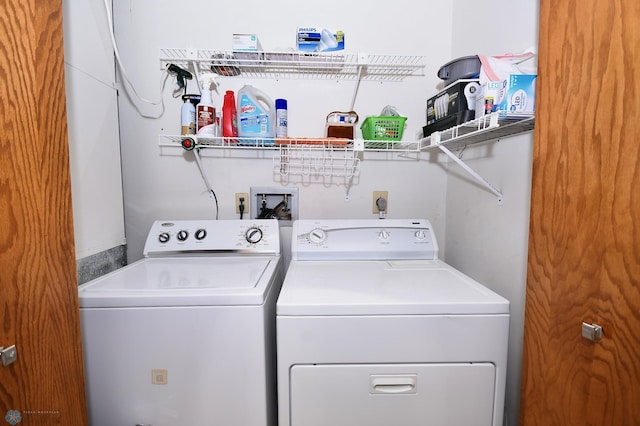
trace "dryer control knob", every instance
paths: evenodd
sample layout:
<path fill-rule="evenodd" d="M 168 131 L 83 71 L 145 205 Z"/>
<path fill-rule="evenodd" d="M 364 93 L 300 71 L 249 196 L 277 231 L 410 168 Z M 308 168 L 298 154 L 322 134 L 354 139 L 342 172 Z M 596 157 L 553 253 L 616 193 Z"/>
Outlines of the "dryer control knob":
<path fill-rule="evenodd" d="M 262 230 L 260 228 L 256 227 L 251 227 L 246 231 L 245 236 L 246 241 L 253 244 L 257 243 L 262 240 L 263 234 Z"/>
<path fill-rule="evenodd" d="M 170 240 L 170 236 L 169 233 L 165 232 L 164 232 L 160 234 L 159 233 L 158 240 L 161 243 L 166 243 Z"/>
<path fill-rule="evenodd" d="M 389 239 L 390 235 L 389 231 L 384 230 L 380 230 L 378 234 L 379 239 L 385 241 Z"/>
<path fill-rule="evenodd" d="M 176 237 L 179 241 L 183 242 L 187 240 L 189 235 L 188 231 L 184 230 L 180 230 L 177 234 Z"/>
<path fill-rule="evenodd" d="M 319 244 L 324 242 L 326 238 L 326 234 L 324 230 L 318 228 L 309 232 L 308 237 L 310 241 L 311 242 L 315 244 Z"/>
<path fill-rule="evenodd" d="M 206 229 L 202 228 L 201 228 L 197 230 L 196 229 L 195 236 L 196 240 L 201 241 L 206 237 L 207 233 Z"/>
<path fill-rule="evenodd" d="M 415 238 L 419 240 L 424 240 L 427 236 L 426 232 L 423 230 L 416 230 L 414 234 Z"/>

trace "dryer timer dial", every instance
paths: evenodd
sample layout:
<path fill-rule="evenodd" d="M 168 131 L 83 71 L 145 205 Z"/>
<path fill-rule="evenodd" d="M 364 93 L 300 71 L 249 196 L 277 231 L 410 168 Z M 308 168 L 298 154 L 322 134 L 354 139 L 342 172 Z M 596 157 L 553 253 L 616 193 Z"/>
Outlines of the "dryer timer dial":
<path fill-rule="evenodd" d="M 308 233 L 308 237 L 309 241 L 315 244 L 319 244 L 323 243 L 326 239 L 326 233 L 323 229 L 317 228 L 315 229 L 314 229 Z"/>

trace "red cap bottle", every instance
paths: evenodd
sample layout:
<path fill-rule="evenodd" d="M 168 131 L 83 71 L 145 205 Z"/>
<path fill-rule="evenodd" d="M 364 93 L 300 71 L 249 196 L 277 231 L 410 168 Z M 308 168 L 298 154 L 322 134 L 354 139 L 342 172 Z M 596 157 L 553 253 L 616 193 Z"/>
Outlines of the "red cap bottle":
<path fill-rule="evenodd" d="M 223 137 L 238 137 L 237 122 L 237 114 L 235 97 L 233 91 L 227 90 L 224 96 L 223 104 L 222 125 L 222 133 Z"/>

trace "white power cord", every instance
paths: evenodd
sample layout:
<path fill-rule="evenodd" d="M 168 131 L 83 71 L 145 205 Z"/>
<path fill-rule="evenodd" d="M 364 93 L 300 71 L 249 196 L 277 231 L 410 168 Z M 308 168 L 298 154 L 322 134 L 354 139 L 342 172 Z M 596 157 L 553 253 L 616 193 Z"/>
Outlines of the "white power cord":
<path fill-rule="evenodd" d="M 114 50 L 114 54 L 119 68 L 122 74 L 124 82 L 123 86 L 126 91 L 129 86 L 136 98 L 145 103 L 155 106 L 159 105 L 162 107 L 161 112 L 157 115 L 148 115 L 143 113 L 133 101 L 134 106 L 141 116 L 147 118 L 158 118 L 163 115 L 165 108 L 164 101 L 162 96 L 168 75 L 170 74 L 166 73 L 161 83 L 160 92 L 160 102 L 154 102 L 140 96 L 136 90 L 127 73 L 122 62 L 115 38 L 112 14 L 109 4 L 109 0 L 104 0 L 104 3 L 112 46 Z"/>
<path fill-rule="evenodd" d="M 216 209 L 216 215 L 215 217 L 217 221 L 218 219 L 219 210 L 217 197 L 214 191 L 207 178 L 201 163 L 201 159 L 199 153 L 198 148 L 192 150 L 196 160 L 197 165 L 206 187 L 207 191 L 211 193 L 215 201 Z"/>

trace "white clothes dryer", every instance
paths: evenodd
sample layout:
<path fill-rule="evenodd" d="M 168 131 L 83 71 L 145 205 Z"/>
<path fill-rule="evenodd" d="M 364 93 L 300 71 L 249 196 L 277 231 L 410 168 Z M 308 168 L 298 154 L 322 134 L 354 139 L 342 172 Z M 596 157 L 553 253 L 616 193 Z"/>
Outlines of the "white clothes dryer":
<path fill-rule="evenodd" d="M 294 222 L 292 232 L 292 258 L 276 307 L 279 426 L 502 426 L 509 323 L 509 304 L 507 300 L 438 259 L 438 246 L 430 223 L 425 220 L 301 220 Z"/>
<path fill-rule="evenodd" d="M 156 221 L 149 232 L 144 251 L 145 258 L 80 286 L 79 294 L 87 395 L 91 426 L 177 425 L 274 426 L 276 422 L 275 341 L 275 303 L 283 280 L 278 222 L 274 219 L 255 221 L 226 220 L 182 221 Z"/>

